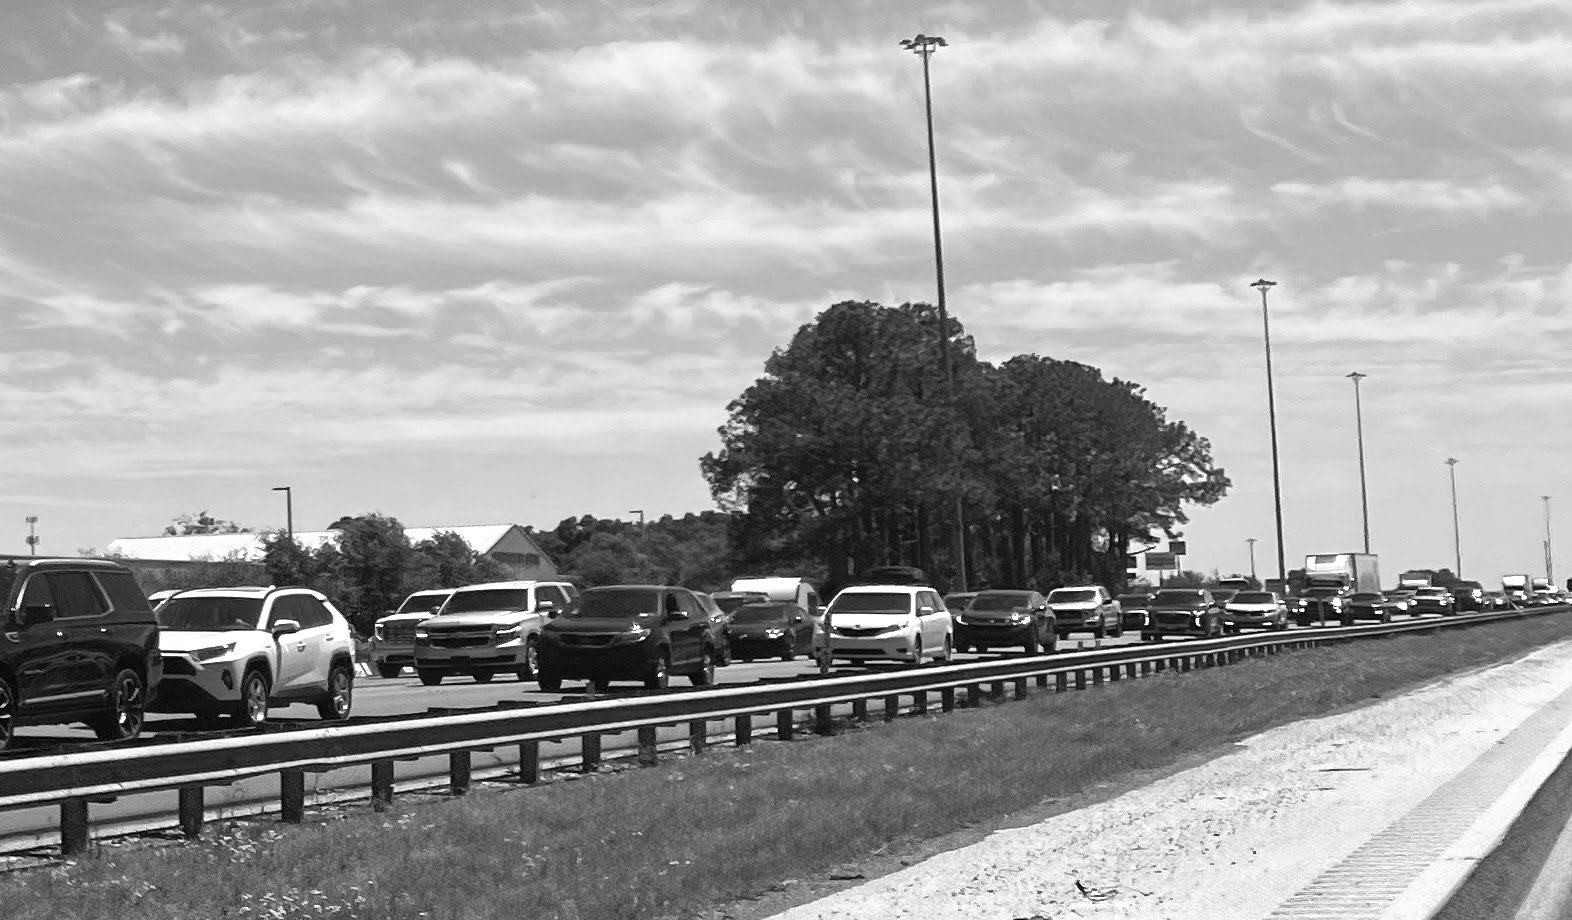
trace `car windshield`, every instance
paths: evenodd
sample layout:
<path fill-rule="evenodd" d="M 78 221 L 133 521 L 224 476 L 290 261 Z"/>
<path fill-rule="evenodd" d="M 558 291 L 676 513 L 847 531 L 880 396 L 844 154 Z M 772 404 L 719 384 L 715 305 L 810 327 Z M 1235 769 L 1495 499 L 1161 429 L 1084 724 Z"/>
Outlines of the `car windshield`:
<path fill-rule="evenodd" d="M 1030 599 L 1030 595 L 1025 593 L 985 593 L 977 596 L 967 609 L 981 611 L 1001 611 L 1012 610 L 1028 606 Z"/>
<path fill-rule="evenodd" d="M 1361 592 L 1353 595 L 1352 600 L 1356 602 L 1373 602 L 1382 600 L 1383 596 L 1377 593 Z"/>
<path fill-rule="evenodd" d="M 657 590 L 641 588 L 625 588 L 621 589 L 593 589 L 582 595 L 577 610 L 566 615 L 577 618 L 608 619 L 628 619 L 658 617 L 661 613 L 661 593 Z"/>
<path fill-rule="evenodd" d="M 1051 592 L 1048 599 L 1050 603 L 1069 603 L 1092 602 L 1097 599 L 1097 591 L 1090 589 L 1058 589 Z"/>
<path fill-rule="evenodd" d="M 1149 601 L 1149 596 L 1142 594 L 1129 594 L 1121 595 L 1118 599 L 1122 606 L 1128 607 L 1133 606 L 1145 606 Z"/>
<path fill-rule="evenodd" d="M 490 589 L 455 592 L 442 611 L 444 615 L 465 612 L 512 610 L 525 610 L 528 605 L 528 589 L 517 589 Z"/>
<path fill-rule="evenodd" d="M 968 609 L 976 599 L 977 595 L 973 594 L 952 594 L 944 597 L 944 602 L 946 607 L 953 612 Z"/>
<path fill-rule="evenodd" d="M 1170 605 L 1183 606 L 1196 605 L 1204 602 L 1202 592 L 1198 590 L 1164 590 L 1158 592 L 1154 597 L 1152 602 L 1153 606 L 1164 605 Z"/>
<path fill-rule="evenodd" d="M 1430 597 L 1442 597 L 1447 595 L 1447 590 L 1443 588 L 1425 588 L 1416 593 L 1421 596 Z"/>
<path fill-rule="evenodd" d="M 832 614 L 858 613 L 866 614 L 910 615 L 912 608 L 911 595 L 903 592 L 857 593 L 842 593 L 831 603 L 830 610 Z"/>
<path fill-rule="evenodd" d="M 0 568 L 0 603 L 4 602 L 8 596 L 12 586 L 18 578 L 21 569 L 13 563 L 8 563 Z"/>
<path fill-rule="evenodd" d="M 1275 602 L 1275 598 L 1271 593 L 1265 592 L 1240 592 L 1232 598 L 1232 602 L 1242 604 L 1269 604 Z"/>
<path fill-rule="evenodd" d="M 452 592 L 424 592 L 410 595 L 400 606 L 396 612 L 400 614 L 415 612 L 427 612 L 441 605 Z"/>
<path fill-rule="evenodd" d="M 1332 587 L 1318 587 L 1307 589 L 1304 593 L 1305 596 L 1319 598 L 1335 596 L 1341 593 L 1341 589 Z"/>
<path fill-rule="evenodd" d="M 196 596 L 177 596 L 169 599 L 157 609 L 156 618 L 162 629 L 172 631 L 236 631 L 257 629 L 263 604 L 261 597 Z"/>
<path fill-rule="evenodd" d="M 713 598 L 720 610 L 726 613 L 732 613 L 746 603 L 754 602 L 766 599 L 764 595 L 751 596 L 747 595 L 733 595 Z"/>
<path fill-rule="evenodd" d="M 795 605 L 777 604 L 746 604 L 737 609 L 732 619 L 733 624 L 784 623 Z"/>

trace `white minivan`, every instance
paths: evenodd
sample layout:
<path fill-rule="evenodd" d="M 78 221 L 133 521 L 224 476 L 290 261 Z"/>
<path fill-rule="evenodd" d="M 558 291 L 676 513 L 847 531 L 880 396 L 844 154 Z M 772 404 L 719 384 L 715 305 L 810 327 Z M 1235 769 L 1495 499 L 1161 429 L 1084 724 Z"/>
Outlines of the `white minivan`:
<path fill-rule="evenodd" d="M 816 625 L 822 622 L 823 611 L 819 597 L 813 587 L 804 578 L 793 576 L 774 576 L 741 578 L 734 580 L 730 588 L 731 592 L 756 592 L 765 594 L 773 601 L 793 602 L 802 608 Z"/>

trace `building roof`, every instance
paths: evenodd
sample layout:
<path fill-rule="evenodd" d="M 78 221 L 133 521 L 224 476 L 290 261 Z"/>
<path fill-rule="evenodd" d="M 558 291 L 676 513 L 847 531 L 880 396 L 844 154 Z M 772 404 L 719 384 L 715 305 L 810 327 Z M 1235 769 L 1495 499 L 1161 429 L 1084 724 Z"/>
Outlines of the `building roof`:
<path fill-rule="evenodd" d="M 271 533 L 236 533 L 122 538 L 110 542 L 106 549 L 107 555 L 139 560 L 159 561 L 234 560 L 258 563 L 263 559 L 266 539 Z M 516 523 L 445 527 L 405 527 L 405 534 L 412 544 L 430 539 L 438 532 L 453 532 L 478 553 L 485 554 L 491 551 L 515 528 L 522 530 Z M 338 543 L 340 531 L 331 530 L 316 532 L 294 532 L 295 540 L 305 548 L 313 551 L 324 545 Z"/>

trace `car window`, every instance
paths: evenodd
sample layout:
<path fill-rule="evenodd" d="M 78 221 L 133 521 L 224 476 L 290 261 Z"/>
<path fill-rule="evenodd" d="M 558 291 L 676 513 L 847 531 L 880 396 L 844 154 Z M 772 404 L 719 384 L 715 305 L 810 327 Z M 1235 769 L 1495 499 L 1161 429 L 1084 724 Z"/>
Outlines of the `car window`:
<path fill-rule="evenodd" d="M 295 595 L 291 598 L 295 605 L 302 628 L 306 629 L 330 626 L 333 622 L 331 614 L 323 604 L 315 598 L 309 595 Z"/>
<path fill-rule="evenodd" d="M 546 600 L 552 601 L 559 610 L 566 608 L 569 604 L 567 596 L 560 587 L 553 585 L 545 585 L 537 588 L 537 601 Z"/>
<path fill-rule="evenodd" d="M 94 572 L 94 575 L 105 595 L 109 598 L 111 609 L 130 612 L 150 612 L 151 609 L 145 596 L 136 582 L 134 576 L 127 572 L 113 571 Z"/>
<path fill-rule="evenodd" d="M 52 607 L 56 604 L 46 576 L 42 574 L 36 574 L 29 578 L 25 586 L 20 599 L 19 608 L 31 606 L 47 605 Z"/>
<path fill-rule="evenodd" d="M 295 595 L 276 596 L 272 601 L 266 627 L 271 630 L 279 621 L 288 619 L 299 621 L 300 615 L 295 603 Z"/>
<path fill-rule="evenodd" d="M 261 598 L 254 597 L 197 596 L 173 596 L 158 609 L 157 618 L 161 628 L 176 631 L 235 631 L 256 629 L 262 606 Z"/>
<path fill-rule="evenodd" d="M 708 620 L 708 613 L 692 594 L 685 591 L 673 592 L 682 610 L 686 612 L 692 619 Z"/>
<path fill-rule="evenodd" d="M 107 602 L 90 574 L 83 572 L 55 572 L 49 574 L 50 586 L 56 600 L 56 616 L 60 618 L 89 617 L 102 615 L 108 608 Z"/>
<path fill-rule="evenodd" d="M 853 613 L 908 615 L 912 613 L 912 595 L 902 592 L 841 593 L 831 602 L 830 609 L 834 614 Z"/>

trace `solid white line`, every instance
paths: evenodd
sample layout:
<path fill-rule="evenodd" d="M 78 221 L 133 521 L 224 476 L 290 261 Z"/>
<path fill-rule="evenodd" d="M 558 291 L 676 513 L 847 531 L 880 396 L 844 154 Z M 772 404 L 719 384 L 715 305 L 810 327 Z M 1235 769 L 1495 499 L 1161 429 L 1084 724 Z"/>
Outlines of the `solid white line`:
<path fill-rule="evenodd" d="M 1564 920 L 1572 906 L 1572 823 L 1569 823 L 1560 833 L 1530 890 L 1514 916 L 1514 920 Z"/>

